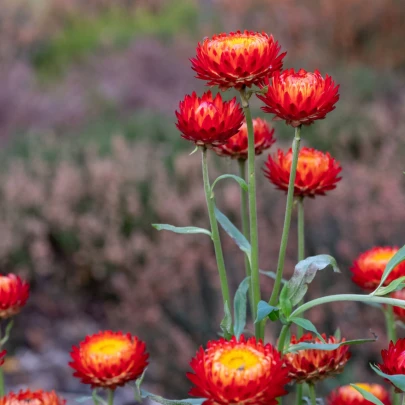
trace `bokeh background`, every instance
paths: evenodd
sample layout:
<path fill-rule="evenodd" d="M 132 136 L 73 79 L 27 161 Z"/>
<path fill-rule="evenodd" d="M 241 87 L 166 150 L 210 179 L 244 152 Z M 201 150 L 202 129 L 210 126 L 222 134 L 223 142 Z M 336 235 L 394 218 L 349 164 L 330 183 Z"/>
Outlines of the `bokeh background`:
<path fill-rule="evenodd" d="M 5 368 L 9 387 L 27 386 L 58 390 L 73 398 L 90 392 L 73 379 L 68 367 L 69 349 L 87 334 L 106 328 L 133 332 L 146 340 L 152 359 L 145 382 L 147 389 L 171 397 L 186 397 L 189 384 L 184 375 L 190 358 L 201 344 L 216 337 L 223 312 L 212 246 L 208 238 L 157 232 L 150 223 L 208 226 L 198 154 L 188 156 L 194 146 L 180 138 L 174 124 L 174 111 L 184 94 L 204 90 L 204 83 L 195 79 L 188 59 L 194 56 L 196 42 L 217 32 L 247 29 L 272 33 L 287 52 L 285 67 L 318 69 L 333 76 L 341 86 L 341 97 L 336 110 L 321 122 L 303 130 L 303 144 L 330 152 L 343 163 L 343 179 L 330 195 L 306 202 L 307 256 L 326 252 L 336 257 L 341 268 L 340 276 L 326 271 L 312 283 L 308 297 L 359 290 L 350 282 L 349 266 L 358 254 L 376 245 L 404 245 L 405 235 L 404 145 L 405 125 L 405 2 L 396 0 L 257 0 L 251 1 L 213 0 L 2 0 L 0 11 L 0 272 L 17 272 L 32 282 L 31 301 L 17 318 Z M 368 371 L 367 362 L 379 359 L 378 351 L 386 344 L 383 315 L 377 308 L 342 303 L 318 308 L 307 314 L 320 330 L 331 333 L 339 326 L 347 338 L 370 337 L 372 331 L 380 337 L 376 343 L 354 348 L 353 360 L 341 377 L 323 383 L 323 394 L 340 383 L 376 378 Z M 265 270 L 275 270 L 286 196 L 269 184 L 260 173 L 266 154 L 258 159 L 258 206 L 260 222 L 260 267 Z M 222 235 L 228 274 L 233 292 L 244 276 L 243 255 L 226 235 Z M 217 192 L 217 204 L 239 226 L 239 191 L 236 185 L 224 182 Z M 234 162 L 211 155 L 211 176 L 238 171 Z M 292 273 L 296 255 L 296 226 L 293 222 L 285 271 Z M 293 131 L 282 123 L 274 123 L 279 147 L 288 147 Z M 268 298 L 273 281 L 263 277 L 263 295 Z M 269 326 L 267 338 L 274 342 L 279 326 Z M 263 116 L 258 102 L 253 102 L 254 114 Z"/>

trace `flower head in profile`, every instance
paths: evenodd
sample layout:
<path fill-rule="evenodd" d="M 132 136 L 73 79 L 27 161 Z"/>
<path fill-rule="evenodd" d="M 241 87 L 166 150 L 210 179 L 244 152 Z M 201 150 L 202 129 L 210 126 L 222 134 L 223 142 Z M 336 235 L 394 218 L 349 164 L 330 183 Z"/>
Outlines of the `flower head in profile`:
<path fill-rule="evenodd" d="M 58 396 L 53 390 L 48 392 L 40 390 L 33 391 L 27 390 L 21 390 L 17 393 L 11 392 L 1 398 L 0 399 L 0 405 L 65 405 L 66 401 Z"/>
<path fill-rule="evenodd" d="M 74 376 L 80 379 L 85 384 L 90 384 L 93 388 L 100 387 L 114 389 L 136 379 L 141 376 L 148 363 L 145 343 L 139 340 L 136 336 L 132 336 L 121 332 L 104 331 L 87 337 L 78 346 L 72 348 L 71 356 L 73 361 L 68 364 L 75 370 Z"/>
<path fill-rule="evenodd" d="M 197 78 L 207 81 L 210 86 L 218 85 L 223 90 L 233 87 L 239 89 L 245 86 L 249 87 L 253 84 L 257 84 L 267 76 L 271 76 L 275 71 L 279 71 L 282 67 L 283 59 L 286 53 L 280 54 L 280 47 L 273 37 L 266 34 L 248 31 L 242 32 L 238 31 L 227 34 L 222 33 L 211 38 L 205 38 L 202 42 L 198 44 L 196 57 L 191 60 L 192 64 L 192 68 L 197 74 Z"/>
<path fill-rule="evenodd" d="M 206 349 L 200 349 L 190 363 L 194 373 L 188 373 L 187 376 L 195 386 L 190 391 L 189 395 L 205 398 L 204 405 L 225 405 L 229 404 L 250 405 L 270 405 L 277 404 L 276 398 L 287 393 L 283 386 L 289 382 L 288 371 L 280 357 L 279 352 L 269 344 L 264 345 L 261 341 L 257 341 L 254 337 L 246 339 L 242 335 L 238 341 L 235 336 L 229 341 L 222 338 L 216 341 L 209 341 Z"/>
<path fill-rule="evenodd" d="M 379 285 L 384 271 L 387 264 L 393 256 L 397 253 L 398 249 L 397 247 L 375 247 L 361 254 L 354 262 L 351 268 L 352 276 L 352 280 L 360 287 L 366 290 L 373 290 Z M 405 276 L 405 261 L 396 266 L 385 281 L 383 285 L 386 286 L 396 279 L 402 276 Z"/>
<path fill-rule="evenodd" d="M 6 275 L 0 275 L 0 319 L 5 319 L 13 316 L 17 314 L 26 303 L 29 296 L 29 284 L 21 279 L 20 277 L 13 274 Z"/>
<path fill-rule="evenodd" d="M 228 156 L 233 159 L 246 160 L 248 157 L 248 134 L 246 121 L 244 122 L 237 134 L 228 139 L 228 141 L 224 144 L 214 148 L 216 153 L 221 156 Z M 253 123 L 255 146 L 255 154 L 260 155 L 265 150 L 271 147 L 275 141 L 274 134 L 274 129 L 270 128 L 269 124 L 265 121 L 259 118 L 253 119 Z"/>
<path fill-rule="evenodd" d="M 377 365 L 382 372 L 388 375 L 405 374 L 405 339 L 403 338 L 397 340 L 396 343 L 390 342 L 388 349 L 381 351 L 382 363 Z M 398 387 L 394 386 L 397 393 L 398 392 L 402 392 Z"/>
<path fill-rule="evenodd" d="M 187 94 L 182 102 L 180 102 L 179 109 L 176 114 L 178 120 L 176 125 L 182 134 L 182 137 L 195 143 L 196 145 L 209 147 L 221 145 L 227 142 L 229 138 L 237 134 L 243 122 L 244 118 L 243 112 L 235 98 L 229 101 L 223 101 L 219 92 L 214 99 L 210 91 L 199 98 L 194 91 L 191 96 Z"/>
<path fill-rule="evenodd" d="M 339 348 L 330 351 L 310 349 L 300 350 L 295 353 L 287 353 L 285 356 L 286 363 L 289 368 L 289 375 L 291 379 L 295 380 L 299 383 L 304 382 L 309 382 L 313 383 L 342 372 L 350 357 L 349 346 L 340 346 Z M 310 332 L 298 339 L 294 336 L 291 337 L 290 345 L 295 345 L 302 342 L 309 343 L 323 343 L 318 337 L 314 337 Z M 331 335 L 328 339 L 324 333 L 322 336 L 327 344 L 334 344 L 341 342 Z"/>
<path fill-rule="evenodd" d="M 315 120 L 324 119 L 328 113 L 335 109 L 335 105 L 339 98 L 338 90 L 339 86 L 335 84 L 331 77 L 327 75 L 323 78 L 319 71 L 312 72 L 308 72 L 301 68 L 297 73 L 293 69 L 289 69 L 282 72 L 276 72 L 272 78 L 266 78 L 261 87 L 267 86 L 268 90 L 266 94 L 256 95 L 266 104 L 261 110 L 275 115 L 274 120 L 285 120 L 287 124 L 295 127 L 312 124 Z"/>
<path fill-rule="evenodd" d="M 298 197 L 315 197 L 315 195 L 325 195 L 326 192 L 336 188 L 337 182 L 341 180 L 340 173 L 342 169 L 339 162 L 326 153 L 310 148 L 304 147 L 299 152 L 296 176 L 294 187 L 294 195 Z M 286 154 L 280 148 L 274 156 L 269 156 L 264 169 L 265 176 L 278 188 L 287 192 L 292 162 L 292 152 L 291 148 Z"/>
<path fill-rule="evenodd" d="M 350 385 L 346 385 L 338 388 L 331 393 L 327 399 L 327 405 L 372 405 L 372 403 L 363 397 L 363 395 Z M 390 397 L 388 392 L 382 385 L 376 384 L 356 383 L 355 385 L 361 388 L 370 393 L 380 400 L 384 405 L 391 405 Z"/>

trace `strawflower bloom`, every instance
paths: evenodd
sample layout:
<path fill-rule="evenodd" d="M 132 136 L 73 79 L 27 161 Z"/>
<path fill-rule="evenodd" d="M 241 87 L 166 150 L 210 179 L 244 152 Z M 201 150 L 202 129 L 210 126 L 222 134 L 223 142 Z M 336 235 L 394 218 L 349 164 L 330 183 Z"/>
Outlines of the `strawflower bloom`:
<path fill-rule="evenodd" d="M 33 391 L 27 390 L 21 390 L 17 393 L 11 392 L 1 398 L 0 399 L 0 405 L 65 405 L 66 401 L 58 396 L 53 390 L 48 392 L 40 390 Z"/>
<path fill-rule="evenodd" d="M 374 290 L 379 284 L 386 266 L 390 259 L 397 253 L 398 249 L 397 247 L 375 247 L 361 254 L 354 262 L 351 268 L 352 275 L 352 279 L 357 285 L 366 290 Z M 405 276 L 405 261 L 396 266 L 385 281 L 383 285 L 386 286 L 396 279 L 402 276 Z"/>
<path fill-rule="evenodd" d="M 405 374 L 405 339 L 404 338 L 396 340 L 396 343 L 390 342 L 387 350 L 382 350 L 381 353 L 382 359 L 382 363 L 377 365 L 382 372 L 389 375 L 401 374 Z M 401 390 L 394 385 L 396 392 L 401 392 Z"/>
<path fill-rule="evenodd" d="M 248 134 L 246 121 L 244 122 L 237 134 L 233 136 L 224 144 L 215 148 L 214 149 L 217 154 L 221 156 L 228 156 L 233 159 L 246 160 L 248 157 Z M 253 119 L 253 123 L 255 146 L 255 154 L 260 155 L 265 150 L 271 147 L 275 142 L 274 133 L 274 129 L 270 127 L 266 121 L 259 118 Z"/>
<path fill-rule="evenodd" d="M 7 354 L 6 350 L 2 350 L 0 353 L 0 365 L 1 367 L 4 363 L 6 354 Z"/>
<path fill-rule="evenodd" d="M 401 307 L 398 307 L 394 306 L 393 309 L 393 311 L 396 317 L 403 322 L 405 322 L 405 309 Z M 396 291 L 390 294 L 390 298 L 391 298 L 403 300 L 405 305 L 405 291 L 403 288 L 402 290 Z"/>
<path fill-rule="evenodd" d="M 212 86 L 218 85 L 223 90 L 233 87 L 239 89 L 245 86 L 249 87 L 253 84 L 257 84 L 267 76 L 271 76 L 275 71 L 279 71 L 282 67 L 284 57 L 286 53 L 280 54 L 280 47 L 278 42 L 274 41 L 273 36 L 262 33 L 247 31 L 242 32 L 238 31 L 227 34 L 222 33 L 211 38 L 205 38 L 202 43 L 197 44 L 196 57 L 191 60 L 192 64 L 192 68 L 197 74 L 197 78 L 208 81 L 207 85 Z"/>
<path fill-rule="evenodd" d="M 341 180 L 340 173 L 342 169 L 339 162 L 326 153 L 310 148 L 304 147 L 299 152 L 296 176 L 294 187 L 294 195 L 298 197 L 315 197 L 315 195 L 325 195 L 326 192 L 336 188 L 337 182 Z M 286 153 L 279 149 L 274 156 L 269 156 L 264 169 L 265 176 L 278 188 L 287 192 L 292 163 L 292 148 Z"/>
<path fill-rule="evenodd" d="M 182 137 L 195 143 L 196 145 L 209 147 L 216 146 L 226 143 L 228 139 L 238 133 L 244 119 L 243 112 L 235 97 L 229 101 L 223 101 L 219 92 L 214 99 L 210 91 L 209 91 L 199 98 L 194 91 L 191 96 L 187 94 L 184 99 L 179 105 L 179 111 L 176 111 L 177 121 L 176 125 L 182 134 Z"/>
<path fill-rule="evenodd" d="M 333 391 L 327 399 L 327 405 L 372 405 L 372 403 L 364 398 L 363 395 L 350 385 L 339 387 L 339 388 Z M 390 397 L 388 392 L 382 385 L 376 384 L 356 383 L 355 385 L 369 392 L 376 397 L 385 405 L 391 405 Z"/>
<path fill-rule="evenodd" d="M 266 78 L 261 86 L 268 86 L 268 90 L 266 94 L 256 95 L 267 105 L 262 110 L 275 115 L 274 120 L 285 120 L 287 124 L 295 127 L 312 124 L 315 120 L 324 119 L 328 113 L 335 109 L 335 105 L 339 98 L 338 90 L 340 86 L 336 86 L 331 77 L 326 75 L 324 79 L 318 70 L 313 73 L 300 69 L 297 73 L 293 69 L 289 69 L 282 72 L 276 72 L 272 78 Z"/>
<path fill-rule="evenodd" d="M 254 337 L 246 339 L 242 335 L 238 341 L 235 336 L 229 341 L 222 338 L 218 340 L 208 342 L 206 351 L 201 347 L 190 363 L 194 373 L 188 373 L 187 376 L 195 386 L 190 390 L 189 395 L 205 398 L 204 405 L 225 405 L 229 404 L 250 405 L 270 405 L 277 404 L 276 398 L 286 394 L 284 387 L 289 381 L 288 371 L 280 357 L 279 352 L 270 344 L 263 344 L 261 340 L 257 341 Z"/>
<path fill-rule="evenodd" d="M 342 346 L 337 349 L 329 351 L 311 349 L 305 350 L 301 350 L 295 353 L 287 353 L 284 358 L 289 369 L 289 375 L 291 379 L 295 380 L 299 383 L 305 382 L 312 383 L 326 378 L 342 372 L 350 357 L 349 346 Z M 291 337 L 291 346 L 302 342 L 311 343 L 323 343 L 318 337 L 314 337 L 311 333 L 306 333 L 299 340 L 294 336 Z M 328 338 L 323 334 L 324 341 L 329 344 L 341 343 L 335 337 L 331 336 Z M 340 340 L 344 341 L 345 339 Z"/>
<path fill-rule="evenodd" d="M 72 347 L 71 357 L 74 360 L 68 364 L 75 370 L 74 376 L 80 378 L 83 384 L 91 384 L 92 388 L 100 387 L 114 389 L 118 386 L 121 386 L 130 381 L 135 380 L 142 374 L 148 363 L 145 343 L 128 333 L 124 334 L 120 332 L 104 331 L 85 338 L 78 347 Z"/>
<path fill-rule="evenodd" d="M 29 284 L 21 279 L 20 277 L 13 274 L 6 275 L 0 275 L 0 319 L 4 319 L 8 318 L 17 314 L 26 303 L 29 296 Z"/>

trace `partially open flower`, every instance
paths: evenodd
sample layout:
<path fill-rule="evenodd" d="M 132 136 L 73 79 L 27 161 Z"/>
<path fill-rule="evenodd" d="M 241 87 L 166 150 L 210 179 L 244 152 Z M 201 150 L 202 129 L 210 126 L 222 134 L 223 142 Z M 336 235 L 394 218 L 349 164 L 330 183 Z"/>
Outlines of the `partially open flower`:
<path fill-rule="evenodd" d="M 27 390 L 21 390 L 17 393 L 11 392 L 6 395 L 0 399 L 0 405 L 65 405 L 66 401 L 58 396 L 53 390 L 48 392 L 40 390 L 33 391 Z"/>
<path fill-rule="evenodd" d="M 244 118 L 243 112 L 235 97 L 229 101 L 223 101 L 219 92 L 214 99 L 210 91 L 199 98 L 194 91 L 191 96 L 187 94 L 182 102 L 180 102 L 179 109 L 176 113 L 178 121 L 176 125 L 182 134 L 182 137 L 195 143 L 196 145 L 209 147 L 221 145 L 227 142 L 228 139 L 237 134 L 243 122 Z"/>
<path fill-rule="evenodd" d="M 324 119 L 328 113 L 335 109 L 335 105 L 339 98 L 338 90 L 340 86 L 336 86 L 331 77 L 326 75 L 324 79 L 318 70 L 313 73 L 300 69 L 297 73 L 293 69 L 289 69 L 282 72 L 276 72 L 271 79 L 267 77 L 261 87 L 269 86 L 266 94 L 257 94 L 258 98 L 262 100 L 266 105 L 262 110 L 269 113 L 275 114 L 274 120 L 285 120 L 287 124 L 297 127 L 301 125 L 311 125 L 315 120 Z"/>
<path fill-rule="evenodd" d="M 237 134 L 228 139 L 226 143 L 220 146 L 214 148 L 216 153 L 221 156 L 228 156 L 233 159 L 246 160 L 248 157 L 248 134 L 246 121 L 244 122 Z M 270 148 L 275 141 L 274 135 L 274 129 L 270 128 L 269 124 L 265 121 L 259 118 L 253 119 L 253 123 L 255 146 L 255 154 L 259 155 L 266 149 Z"/>
<path fill-rule="evenodd" d="M 276 398 L 287 393 L 283 386 L 289 382 L 287 375 L 288 371 L 280 357 L 279 352 L 270 344 L 264 344 L 253 337 L 246 340 L 242 335 L 239 341 L 234 337 L 229 341 L 222 338 L 216 341 L 209 341 L 205 351 L 202 346 L 190 363 L 194 373 L 188 373 L 187 377 L 196 385 L 191 389 L 189 395 L 205 398 L 204 405 L 225 405 L 229 404 L 250 405 L 270 405 L 277 404 Z"/>
<path fill-rule="evenodd" d="M 398 249 L 397 247 L 375 247 L 361 254 L 354 262 L 351 268 L 352 275 L 352 279 L 357 285 L 366 290 L 374 290 L 379 284 L 386 266 L 390 259 L 397 253 Z M 405 276 L 405 261 L 395 267 L 383 284 L 385 286 L 389 285 L 392 281 L 402 276 Z"/>
<path fill-rule="evenodd" d="M 120 332 L 104 331 L 87 337 L 80 343 L 79 347 L 73 347 L 71 354 L 73 361 L 69 364 L 75 371 L 74 376 L 80 378 L 83 384 L 91 384 L 92 388 L 99 387 L 114 389 L 140 377 L 147 365 L 148 354 L 145 351 L 146 347 L 144 342 L 140 341 L 136 336 Z"/>
<path fill-rule="evenodd" d="M 393 311 L 396 317 L 403 322 L 405 322 L 405 308 L 394 306 L 393 309 Z M 390 298 L 399 299 L 404 301 L 404 306 L 405 304 L 405 291 L 403 288 L 402 290 L 396 291 L 390 294 Z"/>
<path fill-rule="evenodd" d="M 288 375 L 299 383 L 305 382 L 309 382 L 313 383 L 342 372 L 350 357 L 349 346 L 342 346 L 337 349 L 329 351 L 311 349 L 305 350 L 301 350 L 295 353 L 287 353 L 284 358 L 290 371 Z M 309 332 L 298 339 L 294 336 L 291 337 L 291 345 L 295 345 L 302 342 L 311 343 L 324 343 L 317 337 L 313 337 Z M 323 334 L 324 341 L 329 344 L 341 343 L 335 337 L 331 336 L 328 338 Z"/>
<path fill-rule="evenodd" d="M 382 350 L 381 353 L 382 359 L 382 363 L 377 365 L 384 374 L 390 375 L 401 374 L 405 374 L 405 339 L 404 338 L 396 340 L 396 343 L 390 342 L 387 350 Z M 394 386 L 397 393 L 398 392 L 402 392 L 398 387 Z M 387 382 L 391 382 L 388 379 Z"/>
<path fill-rule="evenodd" d="M 364 398 L 363 395 L 350 385 L 339 387 L 339 388 L 333 391 L 327 399 L 327 405 L 372 405 L 372 403 Z M 369 392 L 381 401 L 385 405 L 391 405 L 390 397 L 388 392 L 382 385 L 376 384 L 356 383 L 355 385 Z"/>
<path fill-rule="evenodd" d="M 29 296 L 29 284 L 21 279 L 20 277 L 13 274 L 6 275 L 0 275 L 0 319 L 4 319 L 8 318 L 17 314 L 26 303 Z"/>
<path fill-rule="evenodd" d="M 231 87 L 241 89 L 244 85 L 249 87 L 253 84 L 256 84 L 266 76 L 271 76 L 275 71 L 279 71 L 282 67 L 282 61 L 286 53 L 279 54 L 281 48 L 275 40 L 270 36 L 265 33 L 258 33 L 247 31 L 242 32 L 238 31 L 234 33 L 214 35 L 212 38 L 205 38 L 202 43 L 198 44 L 196 57 L 191 59 L 192 65 L 192 69 L 198 73 L 196 77 L 207 81 L 210 86 L 218 85 L 221 89 L 225 90 Z"/>
<path fill-rule="evenodd" d="M 326 192 L 336 188 L 337 182 L 341 180 L 340 173 L 342 169 L 338 161 L 331 157 L 330 153 L 324 153 L 315 149 L 304 147 L 299 152 L 296 176 L 294 187 L 294 195 L 302 197 L 315 197 L 315 195 L 325 195 Z M 269 155 L 264 172 L 266 177 L 278 188 L 287 192 L 292 162 L 292 152 L 291 148 L 286 154 L 280 148 L 274 156 Z"/>

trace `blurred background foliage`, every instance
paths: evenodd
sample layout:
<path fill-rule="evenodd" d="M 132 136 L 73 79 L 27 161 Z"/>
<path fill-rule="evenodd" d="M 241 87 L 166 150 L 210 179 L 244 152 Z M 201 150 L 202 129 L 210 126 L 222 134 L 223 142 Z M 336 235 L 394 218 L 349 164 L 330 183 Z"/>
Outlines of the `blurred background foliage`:
<path fill-rule="evenodd" d="M 310 288 L 309 296 L 356 290 L 350 281 L 349 266 L 359 253 L 376 245 L 403 245 L 405 238 L 405 201 L 403 171 L 405 116 L 405 24 L 405 3 L 397 0 L 303 0 L 256 0 L 247 2 L 228 0 L 52 0 L 3 0 L 0 12 L 0 113 L 1 159 L 0 190 L 0 271 L 17 272 L 32 280 L 33 292 L 29 307 L 17 319 L 14 357 L 6 364 L 9 380 L 14 384 L 27 383 L 74 393 L 84 389 L 71 378 L 66 366 L 70 345 L 102 327 L 135 332 L 147 341 L 152 357 L 146 383 L 159 394 L 185 397 L 188 386 L 184 373 L 197 346 L 215 337 L 222 314 L 213 250 L 208 238 L 157 233 L 149 224 L 156 222 L 207 227 L 207 222 L 198 155 L 189 156 L 193 146 L 181 139 L 174 125 L 174 111 L 184 94 L 204 90 L 204 83 L 195 79 L 188 59 L 194 56 L 196 42 L 216 32 L 246 29 L 271 32 L 287 52 L 285 66 L 329 73 L 341 86 L 341 98 L 336 110 L 325 120 L 303 130 L 304 144 L 332 153 L 344 165 L 343 180 L 328 197 L 307 201 L 307 256 L 325 252 L 336 256 L 343 275 L 321 275 Z M 341 378 L 324 383 L 324 392 L 341 382 L 368 377 L 367 360 L 374 360 L 385 343 L 382 314 L 376 309 L 341 303 L 329 309 L 315 309 L 309 315 L 316 324 L 331 333 L 339 326 L 348 338 L 367 337 L 370 328 L 382 338 L 371 347 L 356 348 L 355 360 Z M 286 196 L 274 190 L 259 173 L 260 259 L 262 269 L 273 270 L 277 257 Z M 243 256 L 224 234 L 223 241 L 232 291 L 243 278 Z M 218 205 L 238 225 L 239 195 L 236 185 L 225 183 L 217 195 Z M 237 170 L 233 162 L 211 155 L 212 176 Z M 293 131 L 282 123 L 275 123 L 278 147 L 288 147 Z M 293 271 L 296 254 L 295 225 L 292 227 L 286 272 Z M 271 280 L 263 279 L 265 297 L 271 292 Z M 254 114 L 264 116 L 257 101 L 253 101 Z M 278 331 L 275 327 L 267 336 L 274 341 Z M 258 159 L 258 168 L 262 167 L 264 156 Z M 224 97 L 234 97 L 230 90 Z"/>

